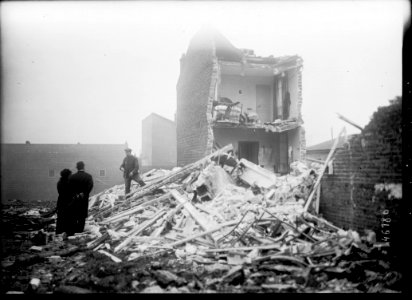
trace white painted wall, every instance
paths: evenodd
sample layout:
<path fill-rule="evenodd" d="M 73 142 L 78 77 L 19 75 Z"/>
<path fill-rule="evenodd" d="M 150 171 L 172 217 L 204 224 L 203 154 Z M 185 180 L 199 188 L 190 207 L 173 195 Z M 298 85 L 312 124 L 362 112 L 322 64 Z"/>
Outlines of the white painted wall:
<path fill-rule="evenodd" d="M 297 102 L 298 104 L 298 72 L 297 68 L 292 70 L 288 71 L 288 77 L 290 98 L 291 102 L 290 109 L 290 114 L 289 118 L 294 118 L 292 117 L 298 118 L 298 107 Z"/>
<path fill-rule="evenodd" d="M 288 131 L 288 137 L 289 145 L 292 145 L 293 155 L 292 160 L 295 161 L 300 159 L 300 141 L 299 143 L 300 136 L 300 132 L 301 128 L 298 128 Z"/>
<path fill-rule="evenodd" d="M 219 95 L 221 97 L 226 97 L 230 99 L 234 102 L 238 101 L 242 103 L 243 107 L 243 112 L 247 111 L 247 108 L 252 108 L 253 111 L 256 111 L 256 84 L 268 84 L 271 88 L 271 95 L 270 100 L 268 104 L 268 109 L 273 113 L 273 77 L 255 76 L 226 75 L 222 75 L 220 80 Z M 243 91 L 239 94 L 239 90 Z"/>
<path fill-rule="evenodd" d="M 152 138 L 153 118 L 150 116 L 145 118 L 142 122 L 142 148 L 141 153 L 142 153 L 140 158 L 142 166 L 147 166 L 152 165 L 152 152 L 153 144 Z"/>

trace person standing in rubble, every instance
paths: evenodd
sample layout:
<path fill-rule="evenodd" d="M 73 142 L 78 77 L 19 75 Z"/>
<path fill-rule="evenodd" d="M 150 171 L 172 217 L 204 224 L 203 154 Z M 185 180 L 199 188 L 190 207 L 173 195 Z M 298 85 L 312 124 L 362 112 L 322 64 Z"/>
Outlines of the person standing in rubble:
<path fill-rule="evenodd" d="M 85 171 L 85 165 L 83 161 L 79 161 L 76 165 L 77 172 L 69 177 L 69 185 L 72 191 L 73 199 L 72 225 L 74 233 L 78 233 L 83 232 L 85 224 L 85 220 L 88 215 L 88 205 L 89 195 L 93 187 L 93 180 L 92 176 Z"/>
<path fill-rule="evenodd" d="M 71 229 L 69 225 L 70 219 L 70 207 L 72 200 L 72 195 L 71 190 L 69 187 L 69 176 L 73 173 L 68 169 L 63 169 L 60 173 L 61 176 L 57 184 L 58 196 L 56 211 L 57 210 L 56 230 L 56 234 L 64 233 L 69 234 Z"/>
<path fill-rule="evenodd" d="M 139 165 L 137 157 L 131 154 L 132 149 L 128 148 L 125 149 L 126 156 L 123 160 L 119 170 L 123 171 L 123 175 L 125 183 L 125 195 L 129 194 L 132 180 L 136 181 L 140 186 L 144 186 L 146 185 L 141 178 L 139 174 Z"/>

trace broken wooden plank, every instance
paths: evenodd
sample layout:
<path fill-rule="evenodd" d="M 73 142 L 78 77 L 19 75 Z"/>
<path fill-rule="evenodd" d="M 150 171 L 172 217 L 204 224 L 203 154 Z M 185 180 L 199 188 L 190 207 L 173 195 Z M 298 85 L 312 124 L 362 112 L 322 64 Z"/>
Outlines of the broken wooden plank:
<path fill-rule="evenodd" d="M 316 214 L 319 214 L 320 201 L 321 185 L 322 184 L 319 184 L 316 192 L 315 210 Z"/>
<path fill-rule="evenodd" d="M 159 237 L 165 228 L 168 222 L 170 222 L 171 218 L 183 207 L 183 203 L 181 203 L 174 209 L 164 216 L 162 221 L 162 225 L 158 228 L 152 233 L 151 237 Z"/>
<path fill-rule="evenodd" d="M 88 294 L 95 293 L 94 291 L 75 286 L 67 285 L 59 285 L 54 291 L 54 293 L 59 294 Z"/>
<path fill-rule="evenodd" d="M 354 122 L 350 120 L 342 115 L 338 113 L 336 113 L 339 119 L 340 118 L 342 120 L 355 127 L 362 131 L 363 131 L 363 127 L 362 127 Z"/>
<path fill-rule="evenodd" d="M 255 185 L 262 188 L 269 188 L 275 185 L 277 178 L 275 174 L 243 158 L 240 161 L 240 165 L 244 166 L 242 175 L 240 175 L 240 179 L 247 183 L 251 186 Z"/>
<path fill-rule="evenodd" d="M 339 134 L 334 143 L 327 157 L 319 175 L 317 179 L 310 195 L 306 202 L 305 206 L 304 207 L 304 211 L 308 211 L 310 205 L 312 201 L 314 195 L 325 171 L 327 167 L 328 163 L 333 156 L 334 153 L 338 144 L 338 142 L 343 134 L 347 132 L 346 131 L 345 127 L 344 127 Z"/>
<path fill-rule="evenodd" d="M 279 244 L 273 244 L 269 245 L 256 246 L 244 247 L 233 247 L 229 248 L 211 249 L 206 249 L 203 251 L 208 252 L 216 252 L 214 253 L 220 252 L 239 251 L 249 251 L 257 249 L 260 250 L 271 250 L 275 249 L 280 251 L 281 247 L 281 245 Z"/>
<path fill-rule="evenodd" d="M 86 248 L 90 249 L 95 247 L 107 240 L 110 237 L 108 233 L 106 232 L 100 237 L 96 238 L 96 239 L 91 241 L 87 243 Z"/>
<path fill-rule="evenodd" d="M 282 260 L 286 261 L 295 262 L 304 266 L 305 267 L 309 266 L 308 265 L 308 264 L 304 262 L 304 261 L 294 257 L 282 255 L 278 255 L 276 254 L 274 255 L 270 255 L 262 257 L 259 257 L 251 261 L 255 262 L 253 263 L 267 260 Z"/>
<path fill-rule="evenodd" d="M 154 203 L 168 199 L 171 196 L 169 192 L 166 194 L 159 197 L 140 204 L 136 206 L 131 209 L 127 210 L 112 216 L 100 222 L 102 224 L 107 224 L 115 221 L 130 215 L 139 211 L 144 210 L 144 206 L 145 207 Z"/>
<path fill-rule="evenodd" d="M 318 222 L 322 223 L 337 231 L 342 230 L 342 229 L 332 224 L 326 220 L 319 218 L 315 216 L 314 215 L 304 211 L 303 216 L 305 219 L 314 220 Z"/>
<path fill-rule="evenodd" d="M 129 234 L 128 238 L 127 238 L 117 246 L 115 247 L 114 251 L 115 253 L 123 249 L 126 245 L 130 243 L 134 237 L 156 222 L 159 218 L 163 216 L 164 213 L 166 213 L 165 209 L 163 209 L 157 213 L 153 218 L 149 220 L 144 222 L 144 224 L 140 224 L 133 229 L 127 234 Z"/>
<path fill-rule="evenodd" d="M 182 195 L 176 190 L 171 190 L 170 192 L 173 197 L 180 203 L 184 205 L 183 206 L 189 213 L 192 218 L 200 225 L 203 230 L 207 231 L 211 229 L 211 227 L 217 225 L 210 222 L 208 222 L 197 210 L 189 201 L 189 199 Z"/>
<path fill-rule="evenodd" d="M 115 256 L 109 253 L 104 250 L 98 250 L 98 252 L 107 256 L 113 260 L 114 262 L 118 263 L 122 262 L 122 260 Z"/>
<path fill-rule="evenodd" d="M 105 191 L 103 191 L 99 193 L 95 195 L 94 195 L 88 199 L 89 203 L 88 205 L 91 209 L 99 198 L 101 194 L 102 195 Z"/>
<path fill-rule="evenodd" d="M 165 246 L 172 247 L 177 246 L 193 240 L 198 238 L 199 237 L 205 236 L 210 234 L 221 229 L 225 227 L 230 226 L 236 225 L 239 221 L 240 220 L 233 220 L 235 221 L 231 221 L 221 224 L 217 225 L 216 227 L 204 232 L 193 235 L 189 237 L 173 243 L 167 245 Z"/>

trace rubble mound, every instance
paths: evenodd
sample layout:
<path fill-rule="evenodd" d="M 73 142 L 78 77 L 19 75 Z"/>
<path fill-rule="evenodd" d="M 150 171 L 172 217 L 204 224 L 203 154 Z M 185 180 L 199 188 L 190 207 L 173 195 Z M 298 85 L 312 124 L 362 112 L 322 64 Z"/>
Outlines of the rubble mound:
<path fill-rule="evenodd" d="M 70 248 L 36 256 L 47 262 L 42 269 L 37 268 L 37 278 L 55 283 L 50 289 L 56 293 L 125 292 L 157 293 L 162 292 L 180 293 L 245 292 L 340 292 L 391 291 L 396 290 L 401 275 L 390 271 L 390 265 L 385 262 L 387 245 L 376 243 L 373 233 L 362 237 L 356 232 L 339 228 L 317 215 L 313 207 L 305 208 L 305 203 L 313 189 L 319 168 L 312 168 L 302 162 L 293 162 L 290 175 L 278 176 L 248 161 L 231 157 L 237 163 L 228 165 L 221 163 L 231 156 L 232 145 L 229 145 L 194 163 L 171 171 L 153 170 L 142 175 L 147 184 L 143 187 L 134 186 L 131 193 L 124 195 L 124 186 L 115 186 L 89 198 L 89 215 L 84 233 L 69 238 Z M 58 269 L 63 270 L 51 279 L 44 278 L 45 274 L 53 274 Z M 392 276 L 389 281 L 382 280 L 386 276 Z"/>

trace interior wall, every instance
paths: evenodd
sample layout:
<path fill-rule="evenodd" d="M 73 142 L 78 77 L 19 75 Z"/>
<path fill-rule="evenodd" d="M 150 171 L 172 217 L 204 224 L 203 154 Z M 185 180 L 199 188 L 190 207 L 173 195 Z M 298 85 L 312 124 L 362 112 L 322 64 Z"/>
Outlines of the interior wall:
<path fill-rule="evenodd" d="M 222 147 L 229 144 L 232 144 L 234 148 L 235 154 L 238 155 L 238 141 L 252 141 L 259 142 L 259 156 L 258 154 L 259 165 L 263 165 L 264 168 L 269 170 L 273 172 L 276 159 L 276 155 L 278 155 L 279 134 L 277 133 L 265 132 L 264 130 L 252 129 L 221 128 L 214 128 L 214 133 L 215 141 Z"/>
<path fill-rule="evenodd" d="M 289 89 L 291 105 L 290 106 L 290 118 L 294 118 L 292 117 L 298 118 L 299 115 L 298 110 L 298 100 L 299 94 L 298 75 L 298 71 L 297 69 L 293 69 L 288 71 Z"/>
<path fill-rule="evenodd" d="M 290 163 L 294 161 L 302 159 L 301 158 L 301 153 L 300 132 L 301 128 L 300 127 L 289 131 L 288 132 L 288 137 L 289 145 L 292 146 L 292 161 L 290 161 Z"/>
<path fill-rule="evenodd" d="M 256 111 L 256 85 L 270 85 L 270 99 L 273 99 L 273 77 L 257 76 L 226 75 L 222 74 L 221 76 L 220 85 L 219 96 L 228 98 L 235 102 L 239 101 L 243 106 L 243 112 L 247 111 L 247 108 L 251 108 L 254 111 Z M 268 110 L 273 111 L 273 101 L 269 101 L 268 106 Z M 241 90 L 241 93 L 238 92 Z"/>

